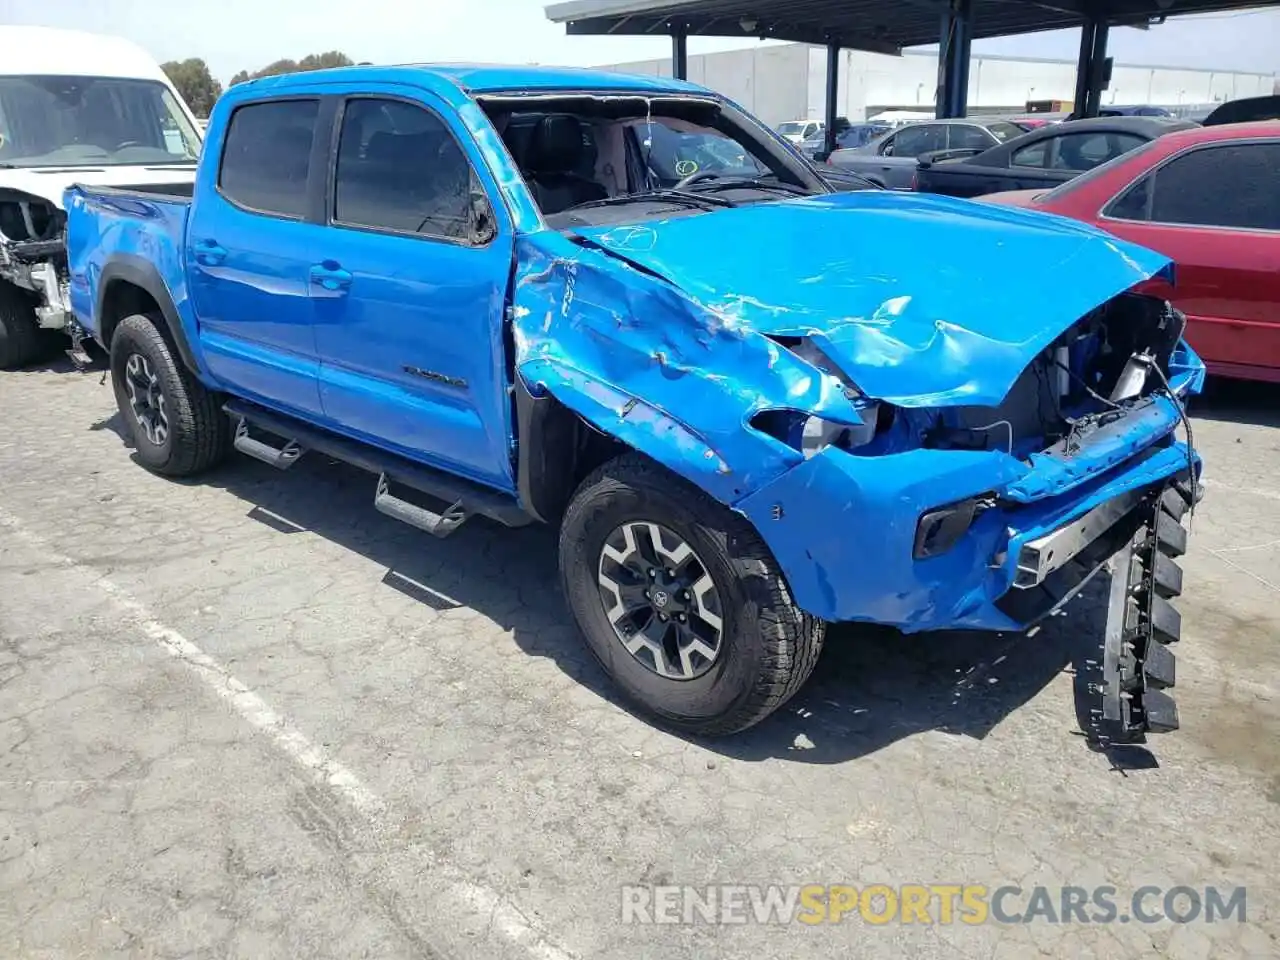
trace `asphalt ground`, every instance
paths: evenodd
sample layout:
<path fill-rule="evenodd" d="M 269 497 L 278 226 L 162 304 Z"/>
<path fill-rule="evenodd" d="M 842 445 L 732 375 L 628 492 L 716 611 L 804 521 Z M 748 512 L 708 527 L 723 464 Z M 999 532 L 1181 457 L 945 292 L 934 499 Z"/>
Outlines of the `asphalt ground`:
<path fill-rule="evenodd" d="M 1095 588 L 1031 637 L 835 629 L 812 681 L 776 716 L 743 736 L 699 743 L 661 731 L 623 707 L 570 625 L 557 589 L 551 531 L 508 531 L 477 521 L 440 542 L 374 512 L 372 477 L 314 456 L 285 474 L 240 457 L 199 482 L 172 482 L 144 472 L 122 442 L 110 388 L 61 364 L 0 377 L 0 957 L 118 957 L 762 958 L 897 957 L 1273 957 L 1280 954 L 1276 882 L 1280 845 L 1280 389 L 1225 385 L 1195 407 L 1194 437 L 1207 462 L 1207 496 L 1192 522 L 1176 689 L 1183 729 L 1142 746 L 1098 751 L 1079 731 L 1102 619 Z M 839 923 L 644 923 L 622 903 L 655 887 L 766 884 L 852 885 L 968 884 L 1018 887 L 1003 911 L 1016 919 L 1036 887 L 1117 888 L 1115 921 L 949 922 L 871 922 L 855 909 Z M 1141 887 L 1247 890 L 1245 920 L 1126 922 L 1129 893 Z"/>

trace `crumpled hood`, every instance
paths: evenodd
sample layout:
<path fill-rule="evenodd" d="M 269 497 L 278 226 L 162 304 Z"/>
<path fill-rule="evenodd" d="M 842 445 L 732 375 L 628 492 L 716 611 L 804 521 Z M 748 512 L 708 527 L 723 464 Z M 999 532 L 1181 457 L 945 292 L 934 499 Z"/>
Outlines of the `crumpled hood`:
<path fill-rule="evenodd" d="M 63 210 L 63 193 L 69 186 L 78 183 L 94 186 L 124 186 L 148 184 L 194 183 L 196 168 L 193 162 L 190 166 L 144 165 L 97 166 L 89 165 L 66 167 L 11 169 L 0 168 L 0 190 L 7 188 L 19 191 L 44 199 Z"/>
<path fill-rule="evenodd" d="M 771 336 L 810 336 L 866 395 L 904 406 L 998 405 L 1030 361 L 1070 325 L 1107 300 L 1171 268 L 1166 257 L 1065 218 L 934 196 L 863 191 L 762 204 L 641 224 L 579 229 L 575 233 L 663 277 L 724 320 Z"/>

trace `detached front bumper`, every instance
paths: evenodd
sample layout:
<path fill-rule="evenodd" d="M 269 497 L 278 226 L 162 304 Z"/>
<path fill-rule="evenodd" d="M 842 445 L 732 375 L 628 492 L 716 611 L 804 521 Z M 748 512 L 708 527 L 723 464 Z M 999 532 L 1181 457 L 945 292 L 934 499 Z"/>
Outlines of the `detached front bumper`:
<path fill-rule="evenodd" d="M 1137 528 L 1142 507 L 1188 468 L 1188 449 L 1165 433 L 1157 438 L 1146 437 L 1120 460 L 1113 445 L 1079 455 L 1081 465 L 1100 455 L 1110 464 L 1063 479 L 1060 463 L 1024 464 L 999 452 L 921 450 L 877 457 L 861 457 L 830 447 L 739 502 L 736 507 L 752 520 L 784 570 L 796 602 L 810 614 L 827 620 L 886 623 L 907 632 L 946 629 L 1023 630 L 1061 605 L 1124 545 Z M 914 555 L 921 516 L 946 504 L 984 495 L 994 501 L 947 550 L 920 560 Z"/>

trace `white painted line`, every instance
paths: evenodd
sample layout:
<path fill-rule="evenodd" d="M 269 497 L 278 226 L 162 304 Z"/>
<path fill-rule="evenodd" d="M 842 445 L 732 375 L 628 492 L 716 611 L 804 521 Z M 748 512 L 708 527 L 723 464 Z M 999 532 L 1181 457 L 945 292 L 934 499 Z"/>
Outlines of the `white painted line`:
<path fill-rule="evenodd" d="M 1280 587 L 1266 578 L 1254 573 L 1226 556 L 1223 551 L 1211 549 L 1209 553 L 1229 566 L 1246 576 L 1251 578 L 1275 592 L 1280 593 Z"/>
<path fill-rule="evenodd" d="M 386 837 L 391 831 L 385 802 L 352 771 L 311 740 L 195 643 L 157 619 L 145 605 L 93 568 L 58 552 L 47 540 L 27 529 L 19 519 L 0 508 L 0 525 L 43 554 L 46 561 L 82 575 L 110 600 L 119 613 L 173 658 L 182 663 L 213 692 L 228 703 L 246 721 L 269 738 L 283 754 L 362 815 L 380 837 Z M 527 951 L 534 960 L 575 960 L 574 956 L 552 943 L 513 905 L 491 889 L 460 880 L 448 888 L 454 899 L 471 910 L 487 916 L 491 928 Z"/>
<path fill-rule="evenodd" d="M 1280 500 L 1280 491 L 1256 487 L 1244 487 L 1226 483 L 1220 480 L 1209 478 L 1201 478 L 1200 483 L 1207 487 L 1274 500 Z"/>

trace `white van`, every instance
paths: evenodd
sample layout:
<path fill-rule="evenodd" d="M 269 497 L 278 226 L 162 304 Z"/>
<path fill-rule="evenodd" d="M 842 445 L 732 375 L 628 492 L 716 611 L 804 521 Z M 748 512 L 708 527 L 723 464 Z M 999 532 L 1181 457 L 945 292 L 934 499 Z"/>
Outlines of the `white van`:
<path fill-rule="evenodd" d="M 72 182 L 106 187 L 193 183 L 202 131 L 192 113 L 154 59 L 136 45 L 119 38 L 42 27 L 0 26 L 0 227 L 0 369 L 17 367 L 36 359 L 51 341 L 50 331 L 67 331 L 77 349 L 79 337 L 68 305 L 62 194 Z"/>

